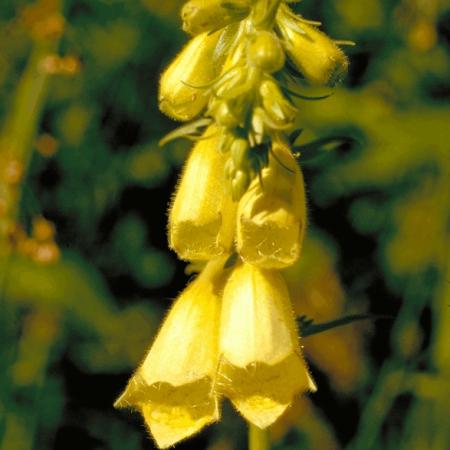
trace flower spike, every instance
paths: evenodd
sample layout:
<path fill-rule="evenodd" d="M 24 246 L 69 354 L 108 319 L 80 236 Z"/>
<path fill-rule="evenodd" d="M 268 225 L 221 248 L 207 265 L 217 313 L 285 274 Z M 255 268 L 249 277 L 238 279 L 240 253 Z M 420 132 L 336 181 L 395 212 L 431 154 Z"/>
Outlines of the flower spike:
<path fill-rule="evenodd" d="M 282 270 L 294 264 L 300 256 L 306 225 L 306 202 L 303 176 L 292 151 L 304 151 L 303 146 L 291 148 L 302 130 L 295 131 L 298 111 L 293 97 L 311 100 L 325 98 L 305 96 L 291 86 L 301 78 L 314 85 L 334 85 L 347 70 L 348 61 L 336 42 L 317 29 L 320 23 L 306 20 L 292 12 L 287 4 L 296 0 L 187 0 L 181 12 L 184 31 L 194 36 L 162 75 L 159 93 L 160 111 L 180 121 L 191 121 L 168 134 L 160 144 L 182 137 L 195 142 L 184 168 L 169 211 L 168 230 L 169 246 L 180 258 L 189 262 L 188 271 L 201 270 L 200 275 L 178 297 L 143 362 L 116 403 L 118 407 L 130 406 L 140 410 L 159 448 L 166 448 L 193 434 L 219 418 L 219 398 L 226 395 L 244 418 L 256 427 L 265 428 L 274 423 L 292 403 L 298 393 L 317 390 L 301 352 L 297 328 Z"/>

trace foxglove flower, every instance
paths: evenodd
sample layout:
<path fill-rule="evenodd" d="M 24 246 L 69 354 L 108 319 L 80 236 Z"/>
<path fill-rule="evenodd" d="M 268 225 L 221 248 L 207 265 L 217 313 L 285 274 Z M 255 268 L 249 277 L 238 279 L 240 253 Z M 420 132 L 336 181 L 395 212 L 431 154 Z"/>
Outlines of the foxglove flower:
<path fill-rule="evenodd" d="M 124 392 L 116 402 L 115 407 L 132 407 L 141 411 L 152 435 L 160 448 L 166 448 L 197 432 L 204 426 L 219 419 L 218 398 L 213 389 L 218 363 L 218 336 L 220 312 L 220 294 L 224 281 L 222 269 L 225 261 L 223 257 L 209 262 L 203 271 L 181 294 L 174 304 L 142 364 L 131 379 Z"/>
<path fill-rule="evenodd" d="M 303 178 L 297 163 L 289 148 L 283 143 L 277 142 L 273 144 L 268 166 L 261 170 L 261 178 L 255 178 L 248 189 L 239 202 L 237 216 L 237 231 L 236 244 L 237 250 L 244 261 L 264 268 L 279 269 L 293 264 L 299 257 L 306 224 L 306 205 Z"/>
<path fill-rule="evenodd" d="M 216 127 L 211 127 L 206 130 L 204 137 L 195 144 L 184 169 L 169 214 L 169 246 L 176 251 L 180 258 L 187 260 L 207 260 L 223 254 L 229 251 L 232 245 L 235 231 L 235 206 L 227 190 L 224 167 L 227 157 L 218 150 L 219 135 Z"/>
<path fill-rule="evenodd" d="M 279 272 L 261 269 L 246 263 L 235 266 L 224 289 L 219 343 L 220 357 L 219 379 L 218 384 L 223 394 L 227 396 L 242 415 L 250 422 L 261 428 L 269 427 L 279 417 L 292 402 L 295 394 L 316 389 L 302 356 L 294 317 L 285 283 Z"/>

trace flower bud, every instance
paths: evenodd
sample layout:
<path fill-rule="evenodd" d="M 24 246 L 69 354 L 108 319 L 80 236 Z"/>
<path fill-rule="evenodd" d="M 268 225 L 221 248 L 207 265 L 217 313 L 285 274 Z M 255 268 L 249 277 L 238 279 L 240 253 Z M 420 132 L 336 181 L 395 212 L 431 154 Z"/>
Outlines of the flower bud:
<path fill-rule="evenodd" d="M 231 183 L 231 189 L 232 197 L 233 201 L 238 201 L 244 194 L 248 188 L 250 181 L 250 174 L 243 170 L 237 169 L 232 178 Z"/>
<path fill-rule="evenodd" d="M 260 144 L 263 142 L 266 135 L 267 129 L 266 121 L 267 115 L 264 109 L 258 106 L 253 109 L 252 120 L 252 126 L 253 136 L 256 144 Z"/>
<path fill-rule="evenodd" d="M 228 129 L 232 129 L 238 126 L 240 121 L 239 115 L 233 110 L 231 101 L 226 101 L 222 100 L 214 99 L 213 106 L 209 108 L 208 113 L 213 116 L 217 124 Z"/>
<path fill-rule="evenodd" d="M 183 30 L 194 35 L 201 33 L 214 31 L 222 28 L 231 23 L 239 21 L 245 18 L 250 12 L 249 2 L 244 0 L 227 0 L 226 2 L 222 0 L 189 0 L 183 7 L 181 11 L 181 15 L 183 23 Z"/>
<path fill-rule="evenodd" d="M 222 302 L 219 349 L 221 357 L 217 385 L 246 419 L 261 429 L 273 424 L 292 402 L 296 393 L 309 390 L 314 391 L 316 388 L 302 357 L 293 313 L 285 283 L 279 272 L 260 269 L 250 264 L 236 265 L 225 286 Z"/>
<path fill-rule="evenodd" d="M 253 86 L 252 81 L 248 76 L 248 69 L 244 66 L 236 66 L 223 74 L 219 80 L 215 84 L 215 95 L 220 99 L 237 99 L 238 96 L 244 93 L 252 90 Z"/>
<path fill-rule="evenodd" d="M 218 148 L 219 135 L 216 126 L 211 126 L 205 132 L 205 136 L 212 136 L 198 141 L 193 148 L 183 171 L 169 214 L 169 246 L 176 251 L 181 259 L 190 260 L 204 260 L 213 258 L 229 251 L 233 243 L 235 227 L 235 207 L 227 190 L 227 185 L 225 177 L 225 163 L 228 157 L 220 152 Z"/>
<path fill-rule="evenodd" d="M 267 31 L 260 31 L 258 33 L 250 44 L 248 50 L 248 60 L 250 64 L 261 69 L 269 73 L 277 72 L 283 68 L 285 61 L 285 55 L 279 40 L 274 33 Z"/>
<path fill-rule="evenodd" d="M 221 302 L 219 295 L 225 282 L 223 268 L 227 257 L 222 257 L 209 262 L 203 271 L 179 296 L 162 326 L 141 366 L 130 380 L 125 391 L 115 403 L 115 407 L 136 407 L 142 411 L 147 425 L 160 448 L 166 448 L 197 432 L 206 425 L 217 420 L 219 416 L 217 397 L 213 391 L 218 362 L 218 338 Z"/>
<path fill-rule="evenodd" d="M 264 268 L 279 269 L 292 265 L 298 258 L 300 253 L 306 224 L 306 207 L 304 187 L 302 175 L 295 159 L 287 146 L 280 142 L 274 142 L 270 153 L 268 166 L 261 170 L 261 177 L 254 178 L 249 188 L 239 202 L 237 216 L 237 250 L 244 261 Z"/>
<path fill-rule="evenodd" d="M 218 142 L 219 150 L 220 152 L 225 153 L 229 152 L 230 149 L 233 142 L 235 138 L 234 134 L 229 131 L 230 130 L 225 127 L 219 127 L 219 144 Z"/>
<path fill-rule="evenodd" d="M 284 40 L 285 47 L 288 55 L 296 67 L 311 84 L 316 85 L 324 85 L 333 86 L 346 74 L 348 67 L 348 60 L 344 53 L 335 43 L 332 39 L 312 25 L 306 23 L 296 16 L 287 6 L 282 4 L 279 9 L 277 17 L 277 23 Z"/>
<path fill-rule="evenodd" d="M 208 96 L 203 88 L 214 80 L 220 71 L 220 62 L 213 56 L 220 34 L 216 33 L 210 35 L 203 33 L 191 39 L 162 75 L 159 90 L 159 105 L 162 112 L 175 119 L 185 121 L 190 120 L 199 114 L 208 102 Z"/>
<path fill-rule="evenodd" d="M 292 126 L 296 118 L 297 110 L 284 96 L 277 84 L 273 79 L 266 79 L 261 82 L 259 91 L 262 101 L 263 106 L 271 120 L 275 122 L 279 126 Z"/>
<path fill-rule="evenodd" d="M 241 138 L 239 138 L 234 140 L 231 146 L 231 156 L 233 160 L 235 166 L 239 168 L 247 168 L 248 164 L 249 150 L 250 150 L 248 140 Z"/>

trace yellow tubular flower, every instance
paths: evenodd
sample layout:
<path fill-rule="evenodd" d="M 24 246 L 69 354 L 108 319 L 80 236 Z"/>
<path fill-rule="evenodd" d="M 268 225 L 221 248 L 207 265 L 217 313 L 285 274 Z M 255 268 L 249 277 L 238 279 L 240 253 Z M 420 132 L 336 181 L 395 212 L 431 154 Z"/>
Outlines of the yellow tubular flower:
<path fill-rule="evenodd" d="M 220 311 L 220 294 L 224 282 L 222 269 L 227 258 L 222 257 L 211 261 L 197 278 L 185 290 L 175 302 L 144 361 L 130 381 L 124 392 L 115 403 L 115 407 L 135 407 L 141 410 L 152 435 L 160 448 L 166 448 L 197 432 L 206 425 L 219 419 L 218 398 L 212 391 L 218 364 L 218 338 Z"/>
<path fill-rule="evenodd" d="M 271 425 L 285 410 L 291 404 L 296 393 L 309 390 L 314 391 L 316 388 L 301 354 L 295 321 L 284 280 L 278 272 L 265 270 L 245 263 L 235 267 L 225 287 L 223 298 L 219 346 L 221 362 L 219 367 L 218 382 L 222 392 L 230 399 L 238 410 L 248 421 L 261 428 Z"/>
<path fill-rule="evenodd" d="M 278 269 L 292 265 L 299 257 L 306 224 L 306 205 L 303 178 L 301 172 L 295 159 L 287 145 L 280 142 L 274 142 L 269 157 L 269 165 L 262 170 L 261 179 L 255 178 L 238 204 L 237 231 L 237 250 L 244 261 L 265 268 Z"/>
<path fill-rule="evenodd" d="M 169 246 L 176 251 L 180 258 L 187 260 L 206 260 L 228 252 L 232 247 L 235 229 L 235 208 L 230 195 L 227 191 L 224 168 L 227 157 L 218 151 L 219 134 L 217 128 L 212 126 L 206 130 L 205 135 L 212 137 L 199 140 L 194 147 L 185 166 L 169 215 Z"/>
<path fill-rule="evenodd" d="M 315 27 L 304 22 L 291 11 L 287 5 L 282 4 L 278 10 L 277 19 L 277 24 L 284 40 L 286 50 L 288 55 L 296 67 L 312 85 L 327 85 L 332 86 L 344 76 L 348 68 L 348 59 L 340 48 L 324 33 L 319 30 Z"/>
<path fill-rule="evenodd" d="M 191 120 L 201 112 L 208 102 L 208 97 L 205 93 L 204 87 L 213 81 L 220 71 L 220 63 L 215 54 L 215 49 L 220 37 L 220 31 L 212 34 L 204 33 L 197 36 L 190 40 L 164 72 L 161 78 L 159 90 L 159 105 L 162 112 L 175 119 L 183 121 Z"/>

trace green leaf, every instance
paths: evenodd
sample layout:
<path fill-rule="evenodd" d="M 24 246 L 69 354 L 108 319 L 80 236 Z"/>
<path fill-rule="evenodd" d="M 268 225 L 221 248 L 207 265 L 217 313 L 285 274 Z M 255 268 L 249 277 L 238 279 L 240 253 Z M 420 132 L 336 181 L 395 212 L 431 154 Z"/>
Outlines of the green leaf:
<path fill-rule="evenodd" d="M 301 316 L 298 320 L 300 331 L 301 336 L 306 337 L 323 332 L 355 322 L 365 320 L 391 320 L 394 318 L 391 316 L 378 315 L 364 314 L 353 314 L 355 315 L 350 315 L 337 319 L 327 322 L 316 324 L 314 323 L 314 319 L 311 319 L 305 316 Z"/>

